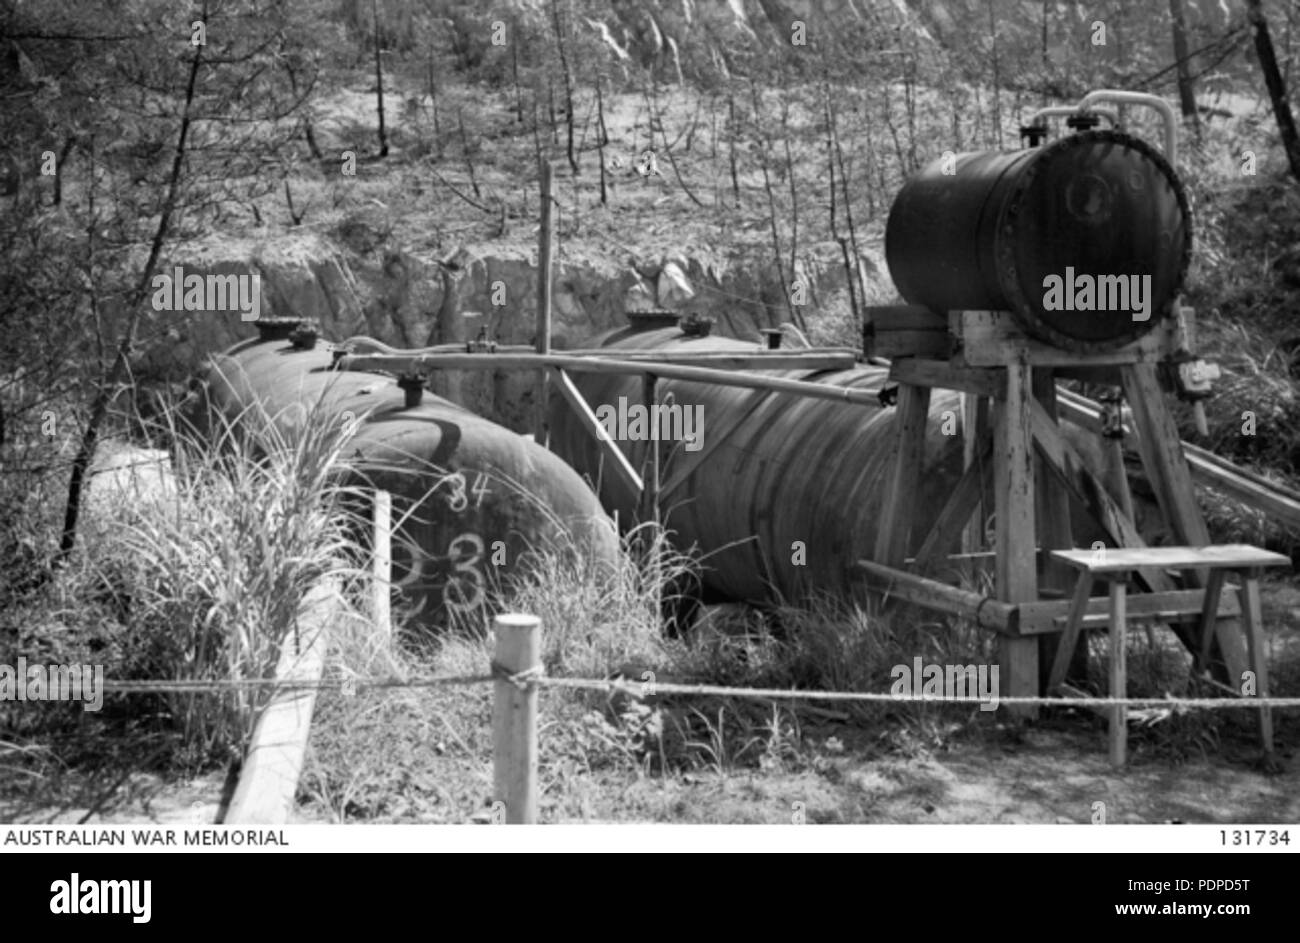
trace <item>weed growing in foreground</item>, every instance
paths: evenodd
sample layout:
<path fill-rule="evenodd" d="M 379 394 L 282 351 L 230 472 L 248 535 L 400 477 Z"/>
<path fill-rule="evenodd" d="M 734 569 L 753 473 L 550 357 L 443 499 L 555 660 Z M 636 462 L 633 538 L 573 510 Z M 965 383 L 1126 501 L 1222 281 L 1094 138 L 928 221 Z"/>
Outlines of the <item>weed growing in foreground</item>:
<path fill-rule="evenodd" d="M 165 415 L 171 460 L 158 456 L 147 479 L 133 473 L 91 489 L 85 527 L 74 559 L 42 591 L 8 614 L 20 631 L 8 637 L 0 662 L 24 653 L 28 659 L 103 664 L 107 679 L 209 681 L 272 677 L 284 637 L 292 632 L 305 592 L 320 580 L 331 580 L 351 599 L 366 577 L 363 551 L 352 541 L 347 498 L 352 489 L 340 482 L 347 430 L 317 413 L 291 426 L 252 408 L 201 433 L 172 412 Z M 220 692 L 108 695 L 102 715 L 86 721 L 26 709 L 24 737 L 73 735 L 84 748 L 125 767 L 164 768 L 192 772 L 241 757 L 267 689 Z M 255 461 L 237 447 L 237 439 L 255 428 L 261 447 Z"/>

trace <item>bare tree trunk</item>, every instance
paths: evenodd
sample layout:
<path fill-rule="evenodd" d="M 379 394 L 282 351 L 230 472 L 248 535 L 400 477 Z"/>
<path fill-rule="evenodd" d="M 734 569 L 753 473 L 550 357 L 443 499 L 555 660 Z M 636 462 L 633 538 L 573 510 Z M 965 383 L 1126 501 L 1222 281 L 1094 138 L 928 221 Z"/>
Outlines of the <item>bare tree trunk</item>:
<path fill-rule="evenodd" d="M 1254 30 L 1255 46 L 1272 104 L 1279 131 L 1292 175 L 1300 181 L 1300 140 L 1288 100 L 1284 82 L 1279 70 L 1261 0 L 1245 0 L 1249 20 Z"/>
<path fill-rule="evenodd" d="M 518 26 L 517 21 L 512 21 L 511 30 L 511 37 L 512 73 L 515 91 L 516 117 L 517 123 L 522 124 L 524 119 L 518 67 Z"/>
<path fill-rule="evenodd" d="M 829 81 L 824 76 L 823 83 L 824 107 L 827 126 L 827 149 L 829 192 L 829 220 L 832 237 L 841 247 L 855 332 L 855 336 L 861 336 L 862 322 L 857 292 L 855 265 L 852 259 L 849 239 L 840 235 L 837 220 L 837 201 L 836 168 L 837 159 L 842 163 L 842 155 L 840 151 L 834 110 L 832 105 Z M 847 184 L 845 180 L 845 202 L 849 202 Z"/>
<path fill-rule="evenodd" d="M 462 149 L 462 154 L 470 178 L 471 186 L 476 198 L 483 199 L 477 179 L 469 142 L 463 119 L 463 110 L 458 108 L 457 117 Z"/>
<path fill-rule="evenodd" d="M 736 124 L 734 92 L 729 83 L 728 88 L 728 103 L 729 109 L 728 120 L 729 142 L 729 161 L 734 203 L 735 206 L 739 206 L 740 200 L 737 167 L 736 150 L 737 128 Z"/>
<path fill-rule="evenodd" d="M 799 232 L 798 200 L 793 161 L 790 146 L 789 105 L 788 98 L 783 97 L 781 114 L 784 157 L 785 155 L 787 180 L 791 197 L 791 248 L 790 262 L 792 279 L 797 278 L 797 257 Z"/>
<path fill-rule="evenodd" d="M 1191 73 L 1186 35 L 1185 0 L 1169 0 L 1169 4 L 1172 26 L 1172 35 L 1174 52 L 1177 68 L 1178 87 L 1181 111 L 1184 117 L 1192 121 L 1194 133 L 1199 142 L 1201 130 L 1195 94 L 1194 82 Z"/>
<path fill-rule="evenodd" d="M 65 563 L 74 549 L 85 477 L 94 454 L 100 427 L 116 395 L 126 370 L 144 304 L 149 295 L 154 272 L 175 213 L 184 166 L 193 105 L 204 45 L 195 45 L 189 72 L 177 143 L 167 191 L 147 259 L 139 280 L 127 301 L 128 318 L 111 367 L 100 385 L 92 404 L 89 418 L 72 464 L 59 548 L 52 562 L 55 568 Z M 209 13 L 205 1 L 201 18 L 206 21 Z"/>
<path fill-rule="evenodd" d="M 1042 4 L 1041 27 L 1041 61 L 1044 83 L 1040 105 L 1046 107 L 1048 103 L 1047 78 L 1050 69 L 1049 58 L 1049 8 L 1050 0 L 1043 0 Z"/>
<path fill-rule="evenodd" d="M 543 172 L 544 159 L 539 126 L 538 105 L 539 93 L 535 90 L 531 98 L 532 128 L 539 180 Z"/>
<path fill-rule="evenodd" d="M 380 52 L 380 30 L 377 13 L 377 0 L 371 0 L 373 25 L 374 29 L 374 54 L 377 89 L 378 132 L 380 146 L 379 156 L 383 158 L 387 157 L 389 152 L 385 124 L 383 77 Z"/>
<path fill-rule="evenodd" d="M 600 201 L 602 206 L 607 206 L 607 188 L 605 150 L 608 140 L 608 135 L 604 117 L 603 104 L 602 77 L 598 72 L 595 85 L 596 90 L 598 121 L 597 132 L 597 140 L 598 158 L 600 166 Z"/>
<path fill-rule="evenodd" d="M 575 177 L 579 172 L 579 166 L 576 156 L 574 142 L 573 79 L 568 61 L 559 9 L 559 0 L 551 0 L 552 18 L 564 82 L 565 102 L 567 114 L 567 160 Z"/>
<path fill-rule="evenodd" d="M 552 147 L 558 149 L 559 143 L 558 123 L 556 114 L 554 93 L 552 76 L 548 75 L 548 110 L 551 129 Z"/>
<path fill-rule="evenodd" d="M 432 49 L 430 49 L 427 66 L 431 110 L 437 158 L 441 159 L 443 155 L 443 138 L 440 123 L 440 111 L 438 103 L 438 91 Z M 522 123 L 522 112 L 519 119 Z"/>
<path fill-rule="evenodd" d="M 323 160 L 323 155 L 315 139 L 313 125 L 309 114 L 303 118 L 304 136 L 312 158 L 318 161 Z M 286 70 L 290 83 L 291 91 L 295 100 L 299 99 L 299 90 L 296 78 L 296 71 L 290 58 L 286 65 Z"/>
<path fill-rule="evenodd" d="M 994 15 L 993 0 L 987 0 L 987 5 L 991 43 L 992 93 L 994 97 L 993 118 L 995 133 L 995 147 L 1000 149 L 1002 145 L 1002 120 L 1000 98 L 1000 72 L 998 52 L 997 29 Z"/>
<path fill-rule="evenodd" d="M 778 270 L 778 276 L 791 321 L 799 325 L 803 331 L 802 320 L 792 302 L 789 282 L 786 277 L 777 222 L 778 211 L 769 171 L 767 156 L 771 143 L 762 129 L 761 122 L 762 109 L 760 104 L 755 80 L 750 76 L 750 87 L 756 131 L 761 137 L 759 151 L 765 189 L 768 201 L 770 229 L 773 245 L 775 262 Z"/>

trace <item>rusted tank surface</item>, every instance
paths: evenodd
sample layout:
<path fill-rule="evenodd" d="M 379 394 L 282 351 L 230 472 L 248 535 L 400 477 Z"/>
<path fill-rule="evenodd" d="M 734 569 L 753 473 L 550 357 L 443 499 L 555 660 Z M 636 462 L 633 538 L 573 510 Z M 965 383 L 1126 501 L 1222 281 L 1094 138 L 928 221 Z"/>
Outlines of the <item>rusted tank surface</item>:
<path fill-rule="evenodd" d="M 696 545 L 704 554 L 703 582 L 714 595 L 743 600 L 793 598 L 813 589 L 845 593 L 855 584 L 850 568 L 854 560 L 873 556 L 882 492 L 892 461 L 896 432 L 896 409 L 694 382 L 658 380 L 656 395 L 678 407 L 699 410 L 698 444 L 681 441 L 650 443 L 661 451 L 662 512 L 678 546 Z M 924 533 L 961 473 L 960 435 L 943 435 L 943 413 L 950 411 L 948 432 L 957 431 L 959 395 L 936 390 L 932 402 L 926 465 L 916 470 L 915 485 L 920 492 L 920 533 Z M 550 401 L 551 447 L 598 485 L 603 502 L 625 522 L 637 518 L 638 498 L 603 466 L 599 445 L 564 401 Z M 613 421 L 613 431 L 634 433 L 632 407 L 642 401 L 641 377 L 575 373 L 572 378 L 598 416 Z M 620 330 L 597 339 L 602 346 L 632 350 L 754 352 L 759 345 L 720 337 L 687 336 L 675 328 L 644 331 Z M 886 383 L 887 368 L 866 365 L 839 371 L 773 371 L 769 374 L 843 387 L 877 391 Z M 638 466 L 646 443 L 627 436 L 616 443 Z M 621 408 L 630 418 L 619 429 Z"/>
<path fill-rule="evenodd" d="M 937 159 L 907 180 L 893 203 L 886 230 L 886 256 L 891 276 L 904 299 L 942 312 L 959 309 L 1010 311 L 1028 334 L 1066 350 L 1099 351 L 1121 346 L 1150 331 L 1169 315 L 1189 265 L 1192 239 L 1190 208 L 1182 184 L 1166 160 L 1144 141 L 1118 131 L 1098 130 L 1069 135 L 1047 146 L 1008 151 L 968 153 Z"/>
<path fill-rule="evenodd" d="M 286 339 L 247 341 L 212 359 L 201 378 L 206 395 L 193 399 L 210 424 L 214 411 L 239 426 L 250 427 L 247 411 L 258 403 L 284 432 L 311 413 L 357 427 L 345 448 L 349 462 L 367 482 L 393 495 L 393 578 L 423 625 L 439 626 L 454 614 L 472 612 L 482 604 L 490 587 L 517 569 L 526 553 L 549 549 L 581 553 L 588 567 L 612 566 L 619 551 L 613 524 L 584 480 L 552 452 L 427 391 L 418 404 L 407 406 L 406 395 L 393 378 L 380 374 L 331 370 L 332 356 L 326 345 L 298 350 Z"/>

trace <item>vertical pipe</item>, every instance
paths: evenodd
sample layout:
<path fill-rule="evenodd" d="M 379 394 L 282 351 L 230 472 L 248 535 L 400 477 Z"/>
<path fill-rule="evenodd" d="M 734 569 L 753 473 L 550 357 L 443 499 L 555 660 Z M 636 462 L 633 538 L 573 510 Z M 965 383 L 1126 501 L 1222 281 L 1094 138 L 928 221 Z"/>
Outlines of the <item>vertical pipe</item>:
<path fill-rule="evenodd" d="M 552 322 L 552 273 L 554 246 L 553 194 L 554 184 L 554 167 L 548 160 L 543 166 L 541 185 L 541 222 L 539 231 L 538 284 L 536 338 L 536 351 L 541 354 L 550 353 Z M 536 408 L 534 429 L 536 442 L 547 446 L 547 413 L 548 372 L 538 370 Z"/>
<path fill-rule="evenodd" d="M 648 518 L 658 523 L 660 512 L 659 503 L 660 481 L 660 450 L 658 436 L 660 430 L 658 422 L 656 376 L 647 372 L 643 377 L 642 399 L 650 425 L 650 436 L 647 442 L 645 477 L 645 513 Z"/>
<path fill-rule="evenodd" d="M 374 505 L 372 569 L 374 592 L 374 621 L 380 643 L 386 648 L 391 644 L 392 633 L 390 603 L 391 577 L 391 495 L 388 491 L 380 490 L 375 492 Z"/>
<path fill-rule="evenodd" d="M 537 817 L 537 715 L 538 689 L 536 685 L 526 683 L 521 687 L 506 678 L 498 677 L 495 683 L 493 724 L 494 780 L 494 802 L 504 802 L 506 824 L 535 824 Z M 524 614 L 503 614 L 495 617 L 495 644 L 494 667 L 509 675 L 541 669 L 541 622 L 538 617 Z"/>
<path fill-rule="evenodd" d="M 647 545 L 651 549 L 652 557 L 651 561 L 656 611 L 662 611 L 662 577 L 659 567 L 658 543 L 661 539 L 660 525 L 660 460 L 661 452 L 658 437 L 660 426 L 658 418 L 656 376 L 647 372 L 643 377 L 642 397 L 650 423 L 650 434 L 647 444 L 646 462 L 643 471 L 643 496 L 645 504 L 644 517 L 655 525 Z"/>

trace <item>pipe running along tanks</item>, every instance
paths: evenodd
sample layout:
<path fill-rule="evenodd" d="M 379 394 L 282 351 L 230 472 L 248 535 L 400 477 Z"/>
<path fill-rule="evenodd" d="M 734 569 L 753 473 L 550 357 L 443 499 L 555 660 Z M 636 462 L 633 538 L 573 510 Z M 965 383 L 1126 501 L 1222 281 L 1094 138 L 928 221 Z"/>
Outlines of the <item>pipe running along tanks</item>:
<path fill-rule="evenodd" d="M 258 449 L 254 415 L 265 415 L 284 433 L 313 413 L 323 420 L 356 424 L 346 446 L 350 482 L 392 493 L 392 577 L 421 625 L 433 628 L 481 607 L 493 585 L 517 570 L 530 551 L 580 552 L 587 570 L 614 565 L 620 549 L 613 525 L 584 481 L 557 456 L 530 440 L 422 389 L 422 385 L 376 373 L 332 370 L 332 353 L 324 344 L 307 349 L 287 338 L 292 324 L 263 319 L 260 339 L 247 341 L 212 359 L 200 377 L 203 395 L 195 398 L 190 411 L 200 429 L 211 429 L 213 420 L 230 423 Z"/>

